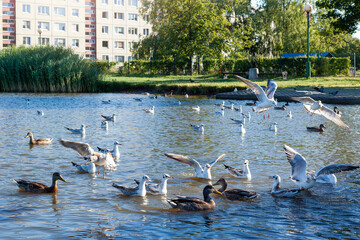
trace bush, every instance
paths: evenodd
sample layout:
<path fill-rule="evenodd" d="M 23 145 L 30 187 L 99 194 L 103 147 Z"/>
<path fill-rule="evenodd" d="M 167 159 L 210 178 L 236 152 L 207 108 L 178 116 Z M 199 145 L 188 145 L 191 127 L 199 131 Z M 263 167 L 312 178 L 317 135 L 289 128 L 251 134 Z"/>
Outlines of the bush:
<path fill-rule="evenodd" d="M 102 77 L 101 73 L 96 65 L 93 61 L 83 59 L 77 55 L 70 49 L 52 46 L 45 46 L 25 47 L 21 46 L 8 49 L 3 49 L 0 54 L 0 91 L 21 92 L 92 92 L 96 91 L 98 82 Z"/>
<path fill-rule="evenodd" d="M 116 64 L 115 62 L 111 62 L 103 60 L 98 60 L 94 62 L 96 63 L 95 64 L 101 72 L 106 73 L 110 72 L 111 70 Z"/>

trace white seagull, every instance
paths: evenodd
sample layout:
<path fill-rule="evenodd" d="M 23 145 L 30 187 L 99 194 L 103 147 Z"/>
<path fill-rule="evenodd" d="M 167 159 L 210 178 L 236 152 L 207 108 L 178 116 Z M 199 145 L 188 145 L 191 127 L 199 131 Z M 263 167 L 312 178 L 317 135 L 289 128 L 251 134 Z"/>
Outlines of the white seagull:
<path fill-rule="evenodd" d="M 90 161 L 82 165 L 72 162 L 72 165 L 77 168 L 78 171 L 82 173 L 95 173 L 96 171 L 96 167 L 94 163 Z"/>
<path fill-rule="evenodd" d="M 278 125 L 275 121 L 269 128 L 270 132 L 271 131 L 277 132 L 277 125 Z"/>
<path fill-rule="evenodd" d="M 224 116 L 224 106 L 223 108 L 222 106 L 221 111 L 215 111 L 216 116 L 217 115 L 221 115 Z"/>
<path fill-rule="evenodd" d="M 167 193 L 167 182 L 170 178 L 174 178 L 167 174 L 164 174 L 161 180 L 160 184 L 154 183 L 146 183 L 145 185 L 147 193 L 149 193 L 155 195 L 166 195 Z M 136 180 L 134 180 L 139 186 L 140 182 Z"/>
<path fill-rule="evenodd" d="M 278 175 L 274 175 L 272 178 L 274 179 L 274 183 L 271 192 L 271 194 L 276 197 L 293 197 L 297 195 L 297 194 L 301 192 L 301 189 L 292 189 L 282 188 L 280 187 L 281 181 L 281 177 Z"/>
<path fill-rule="evenodd" d="M 190 124 L 191 127 L 196 131 L 202 131 L 200 132 L 204 133 L 204 126 L 206 125 L 202 124 L 198 125 L 194 125 Z"/>
<path fill-rule="evenodd" d="M 240 126 L 240 133 L 245 134 L 246 132 L 245 127 L 244 129 L 244 124 L 241 123 Z"/>
<path fill-rule="evenodd" d="M 292 169 L 291 172 L 291 180 L 295 182 L 295 184 L 299 186 L 300 189 L 309 189 L 313 187 L 316 182 L 318 177 L 322 175 L 329 175 L 344 171 L 351 171 L 356 169 L 360 167 L 359 166 L 348 164 L 333 164 L 325 166 L 320 169 L 314 173 L 307 173 L 306 168 L 307 162 L 303 156 L 298 153 L 293 149 L 286 145 L 284 145 L 284 149 Z"/>
<path fill-rule="evenodd" d="M 287 117 L 292 118 L 292 114 L 290 110 L 289 113 L 288 112 Z"/>
<path fill-rule="evenodd" d="M 111 121 L 115 122 L 116 120 L 116 115 L 114 114 L 111 116 L 100 115 L 107 121 Z"/>
<path fill-rule="evenodd" d="M 193 110 L 196 112 L 200 112 L 200 106 L 195 106 L 197 107 L 192 107 L 192 111 Z"/>
<path fill-rule="evenodd" d="M 244 178 L 250 180 L 251 180 L 251 173 L 249 167 L 249 160 L 245 160 L 243 164 L 243 169 L 240 169 L 236 168 L 223 164 L 225 168 L 229 173 L 231 175 L 237 178 Z"/>
<path fill-rule="evenodd" d="M 117 141 L 115 141 L 113 145 L 113 150 L 97 147 L 99 152 L 101 152 L 105 154 L 108 152 L 110 152 L 116 162 L 117 161 L 120 159 L 120 155 L 119 146 L 122 145 L 122 144 Z"/>
<path fill-rule="evenodd" d="M 86 127 L 88 126 L 86 126 L 83 124 L 82 124 L 80 129 L 74 129 L 66 127 L 64 128 L 70 131 L 72 133 L 76 134 L 80 134 L 85 135 L 86 131 Z"/>
<path fill-rule="evenodd" d="M 108 122 L 104 120 L 104 121 L 101 122 L 101 128 L 104 128 L 106 131 L 108 128 Z"/>
<path fill-rule="evenodd" d="M 149 109 L 142 109 L 147 113 L 154 114 L 155 110 L 155 106 L 151 106 L 153 107 Z"/>
<path fill-rule="evenodd" d="M 204 170 L 201 166 L 198 161 L 190 157 L 176 154 L 169 153 L 165 153 L 165 157 L 166 156 L 173 159 L 178 161 L 189 165 L 195 169 L 196 177 L 201 178 L 207 179 L 211 179 L 211 169 L 216 162 L 222 159 L 227 155 L 225 154 L 220 155 L 216 160 L 215 160 L 210 163 L 206 163 Z"/>
<path fill-rule="evenodd" d="M 267 88 L 265 91 L 257 84 L 251 81 L 240 76 L 234 74 L 234 76 L 243 82 L 251 88 L 251 89 L 255 94 L 258 99 L 259 100 L 257 104 L 252 110 L 258 113 L 265 112 L 265 111 L 268 113 L 268 117 L 270 117 L 268 110 L 270 108 L 277 105 L 277 103 L 274 99 L 274 95 L 277 88 L 277 86 L 276 82 L 272 79 L 268 80 Z M 264 119 L 265 117 L 265 113 L 264 114 Z"/>
<path fill-rule="evenodd" d="M 37 114 L 43 116 L 44 116 L 44 112 L 41 110 L 37 110 Z"/>
<path fill-rule="evenodd" d="M 348 127 L 335 112 L 329 108 L 323 105 L 321 101 L 316 101 L 310 97 L 292 97 L 291 99 L 304 103 L 304 107 L 309 114 L 314 115 L 321 115 L 330 120 L 341 127 L 349 129 L 349 125 Z"/>
<path fill-rule="evenodd" d="M 139 185 L 138 186 L 133 188 L 129 188 L 113 183 L 113 185 L 112 186 L 116 188 L 122 192 L 122 194 L 129 196 L 146 196 L 146 186 L 145 188 L 146 181 L 151 181 L 151 179 L 146 175 L 144 175 L 140 181 Z"/>

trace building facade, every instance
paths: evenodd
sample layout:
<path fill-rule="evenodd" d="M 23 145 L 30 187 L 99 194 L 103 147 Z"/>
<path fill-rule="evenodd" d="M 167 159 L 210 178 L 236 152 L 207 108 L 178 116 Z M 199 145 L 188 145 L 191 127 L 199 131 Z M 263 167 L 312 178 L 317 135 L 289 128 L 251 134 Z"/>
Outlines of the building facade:
<path fill-rule="evenodd" d="M 141 16 L 138 10 L 141 4 L 141 0 L 1 0 L 2 4 L 1 19 L 1 32 L 2 36 L 0 44 L 1 48 L 24 45 L 26 46 L 43 45 L 49 44 L 59 46 L 70 47 L 77 53 L 84 56 L 85 58 L 123 62 L 128 61 L 132 59 L 131 48 L 135 42 L 138 42 L 140 38 L 150 34 L 151 30 L 151 26 L 148 22 L 148 15 Z"/>

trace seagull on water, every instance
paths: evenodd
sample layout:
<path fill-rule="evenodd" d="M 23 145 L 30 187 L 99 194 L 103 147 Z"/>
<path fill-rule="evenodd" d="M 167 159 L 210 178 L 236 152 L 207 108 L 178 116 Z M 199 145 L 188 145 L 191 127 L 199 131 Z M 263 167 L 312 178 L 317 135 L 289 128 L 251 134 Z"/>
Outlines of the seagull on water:
<path fill-rule="evenodd" d="M 290 147 L 284 144 L 284 149 L 287 156 L 288 161 L 290 164 L 292 169 L 291 172 L 291 180 L 301 189 L 309 189 L 313 187 L 316 182 L 318 177 L 322 175 L 329 175 L 344 171 L 351 171 L 359 168 L 359 166 L 348 164 L 333 164 L 325 166 L 321 168 L 314 173 L 307 173 L 306 169 L 307 165 L 307 162 L 303 156 L 298 153 Z"/>
<path fill-rule="evenodd" d="M 292 118 L 292 114 L 290 110 L 289 113 L 288 112 L 287 117 Z"/>
<path fill-rule="evenodd" d="M 211 179 L 211 169 L 216 162 L 222 159 L 227 155 L 225 154 L 220 155 L 217 159 L 209 163 L 206 163 L 204 170 L 201 166 L 198 161 L 190 157 L 176 154 L 169 153 L 165 153 L 165 157 L 166 156 L 173 159 L 178 161 L 189 165 L 195 169 L 196 177 L 201 178 L 207 179 Z"/>
<path fill-rule="evenodd" d="M 192 111 L 193 110 L 196 112 L 200 112 L 200 106 L 195 106 L 197 107 L 192 107 Z"/>
<path fill-rule="evenodd" d="M 244 178 L 250 180 L 251 180 L 251 173 L 249 167 L 249 160 L 245 160 L 243 164 L 243 169 L 236 168 L 223 164 L 225 168 L 228 172 L 231 175 L 237 178 Z"/>
<path fill-rule="evenodd" d="M 257 104 L 252 110 L 258 113 L 264 112 L 264 119 L 265 117 L 265 110 L 268 114 L 268 118 L 270 115 L 268 111 L 268 109 L 277 105 L 277 103 L 274 99 L 274 95 L 277 88 L 277 86 L 276 82 L 272 79 L 268 80 L 267 87 L 265 91 L 257 84 L 251 81 L 240 76 L 234 74 L 234 76 L 243 82 L 251 88 L 251 89 L 255 94 L 258 99 L 259 100 Z"/>
<path fill-rule="evenodd" d="M 149 109 L 142 109 L 147 113 L 154 114 L 155 110 L 155 106 L 151 106 L 153 107 Z"/>
<path fill-rule="evenodd" d="M 112 186 L 116 188 L 122 192 L 122 194 L 129 196 L 146 196 L 146 187 L 145 185 L 147 181 L 151 181 L 151 179 L 146 175 L 144 175 L 140 181 L 139 185 L 138 186 L 133 188 L 129 188 L 119 185 L 118 185 L 115 183 L 114 182 Z"/>
<path fill-rule="evenodd" d="M 221 111 L 215 111 L 216 116 L 217 115 L 221 115 L 224 116 L 224 106 L 223 108 L 222 106 Z"/>
<path fill-rule="evenodd" d="M 275 121 L 269 128 L 270 132 L 271 131 L 277 132 L 277 125 L 278 125 Z"/>
<path fill-rule="evenodd" d="M 78 171 L 82 173 L 95 173 L 96 171 L 96 167 L 94 163 L 90 161 L 86 163 L 81 165 L 76 163 L 72 162 L 72 165 L 77 168 Z"/>
<path fill-rule="evenodd" d="M 246 132 L 245 127 L 244 129 L 244 124 L 241 123 L 240 126 L 240 132 L 241 134 L 245 134 Z"/>
<path fill-rule="evenodd" d="M 108 128 L 108 122 L 104 120 L 104 121 L 101 122 L 101 128 L 104 128 L 106 131 Z"/>
<path fill-rule="evenodd" d="M 97 147 L 99 152 L 101 152 L 105 154 L 108 152 L 110 152 L 116 162 L 117 161 L 120 159 L 120 155 L 119 146 L 122 145 L 122 144 L 117 141 L 115 141 L 113 145 L 113 150 L 111 150 L 103 148 Z"/>
<path fill-rule="evenodd" d="M 204 126 L 206 125 L 202 124 L 198 125 L 194 125 L 190 124 L 191 127 L 196 131 L 202 131 L 200 132 L 204 133 Z"/>
<path fill-rule="evenodd" d="M 281 181 L 281 177 L 278 175 L 274 175 L 272 178 L 274 179 L 274 183 L 271 192 L 271 194 L 276 197 L 293 197 L 300 193 L 301 191 L 301 189 L 292 189 L 282 188 L 280 187 Z"/>
<path fill-rule="evenodd" d="M 149 193 L 155 195 L 166 195 L 167 193 L 167 182 L 168 180 L 174 178 L 167 174 L 164 174 L 161 180 L 160 184 L 156 183 L 146 183 L 145 185 L 147 193 Z M 137 184 L 139 185 L 141 183 L 137 180 L 134 180 L 136 183 Z"/>
<path fill-rule="evenodd" d="M 44 112 L 41 110 L 37 110 L 37 114 L 41 116 L 44 116 Z"/>
<path fill-rule="evenodd" d="M 346 125 L 337 114 L 337 113 L 332 110 L 329 108 L 323 105 L 321 101 L 316 101 L 310 97 L 292 97 L 292 99 L 300 102 L 304 103 L 304 107 L 309 114 L 314 115 L 321 115 L 330 120 L 341 127 L 349 129 L 349 126 Z"/>
<path fill-rule="evenodd" d="M 111 116 L 100 115 L 107 121 L 111 121 L 115 122 L 116 120 L 116 115 L 114 114 Z"/>
<path fill-rule="evenodd" d="M 86 126 L 83 124 L 82 124 L 80 129 L 74 129 L 66 127 L 64 128 L 70 131 L 72 133 L 76 134 L 80 134 L 85 135 L 86 131 L 87 130 L 85 130 L 87 126 Z"/>

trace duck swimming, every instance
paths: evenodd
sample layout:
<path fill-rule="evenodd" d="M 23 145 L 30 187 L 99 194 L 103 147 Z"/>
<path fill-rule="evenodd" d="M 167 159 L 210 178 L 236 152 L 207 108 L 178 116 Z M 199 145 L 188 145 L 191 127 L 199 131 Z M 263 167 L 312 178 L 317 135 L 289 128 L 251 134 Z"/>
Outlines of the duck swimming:
<path fill-rule="evenodd" d="M 59 172 L 54 172 L 52 178 L 52 184 L 49 188 L 47 185 L 41 183 L 23 180 L 14 180 L 17 184 L 20 189 L 27 192 L 40 193 L 54 193 L 58 192 L 57 181 L 58 180 L 60 180 L 66 182 L 66 180 L 61 176 Z"/>
<path fill-rule="evenodd" d="M 198 198 L 181 196 L 176 196 L 179 198 L 175 199 L 169 199 L 168 202 L 171 206 L 171 207 L 176 208 L 183 210 L 190 211 L 199 211 L 210 210 L 214 209 L 216 205 L 214 201 L 210 196 L 210 194 L 215 193 L 222 194 L 222 193 L 216 190 L 213 186 L 209 185 L 207 185 L 203 190 L 203 194 L 204 200 Z"/>
<path fill-rule="evenodd" d="M 318 132 L 323 133 L 325 131 L 326 127 L 322 124 L 321 123 L 319 127 L 307 127 L 307 131 L 314 132 Z"/>
<path fill-rule="evenodd" d="M 214 185 L 221 185 L 221 188 L 217 190 L 222 193 L 223 196 L 230 200 L 245 200 L 257 198 L 260 195 L 257 193 L 239 189 L 234 189 L 226 190 L 227 188 L 227 182 L 224 178 L 220 178 Z"/>
<path fill-rule="evenodd" d="M 51 138 L 44 138 L 34 139 L 32 132 L 28 132 L 26 136 L 25 137 L 25 138 L 29 137 L 30 139 L 29 144 L 36 145 L 44 145 L 51 144 L 53 139 Z"/>

